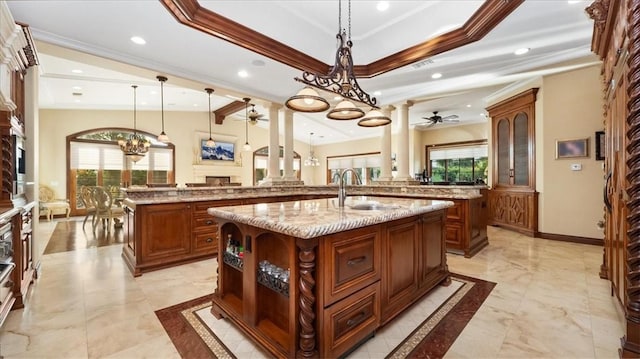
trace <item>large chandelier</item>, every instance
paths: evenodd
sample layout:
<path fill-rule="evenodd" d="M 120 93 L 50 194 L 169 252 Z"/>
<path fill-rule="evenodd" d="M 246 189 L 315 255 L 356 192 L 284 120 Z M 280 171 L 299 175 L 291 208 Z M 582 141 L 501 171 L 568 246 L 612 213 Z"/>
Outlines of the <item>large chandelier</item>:
<path fill-rule="evenodd" d="M 322 112 L 327 110 L 330 106 L 328 101 L 320 96 L 314 88 L 334 93 L 343 99 L 327 114 L 327 118 L 335 120 L 350 120 L 363 118 L 357 124 L 364 127 L 374 127 L 389 124 L 392 120 L 380 112 L 375 99 L 361 89 L 354 74 L 351 50 L 352 45 L 351 36 L 351 0 L 348 0 L 348 38 L 346 30 L 342 29 L 341 22 L 341 0 L 339 0 L 339 25 L 337 37 L 339 44 L 334 65 L 326 75 L 304 71 L 301 78 L 295 78 L 295 80 L 301 82 L 307 86 L 286 101 L 286 106 L 294 111 L 305 112 Z M 371 111 L 367 114 L 355 105 L 353 101 L 371 107 Z"/>
<path fill-rule="evenodd" d="M 305 159 L 304 164 L 306 166 L 310 166 L 315 167 L 320 165 L 320 163 L 318 159 L 314 154 L 314 152 L 312 146 L 312 137 L 314 133 L 312 132 L 310 133 L 309 150 L 309 155 L 307 159 Z"/>
<path fill-rule="evenodd" d="M 122 151 L 127 158 L 134 162 L 138 161 L 144 157 L 148 151 L 150 146 L 150 142 L 142 135 L 138 134 L 136 128 L 136 93 L 137 85 L 132 85 L 134 95 L 133 118 L 134 120 L 133 133 L 129 135 L 128 139 L 120 138 L 118 139 L 118 143 Z"/>

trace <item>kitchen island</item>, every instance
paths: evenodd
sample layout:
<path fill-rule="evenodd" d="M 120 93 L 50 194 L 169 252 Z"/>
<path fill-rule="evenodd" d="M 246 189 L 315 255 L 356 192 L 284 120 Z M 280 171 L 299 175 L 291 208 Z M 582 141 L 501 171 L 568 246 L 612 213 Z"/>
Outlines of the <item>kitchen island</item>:
<path fill-rule="evenodd" d="M 124 235 L 123 258 L 135 277 L 150 271 L 214 257 L 218 253 L 217 239 L 218 227 L 206 212 L 211 207 L 330 198 L 337 198 L 338 185 L 318 186 L 296 186 L 252 187 L 137 188 L 124 188 Z M 434 199 L 451 201 L 455 205 L 447 210 L 446 231 L 446 246 L 448 251 L 471 257 L 488 244 L 486 225 L 486 186 L 375 186 L 347 186 L 347 193 L 354 196 L 381 196 L 395 198 Z"/>
<path fill-rule="evenodd" d="M 373 335 L 376 330 L 397 316 L 437 285 L 450 283 L 445 253 L 445 227 L 446 209 L 454 204 L 448 201 L 382 197 L 355 196 L 346 198 L 345 207 L 339 207 L 336 198 L 292 201 L 209 208 L 208 213 L 218 225 L 218 278 L 211 312 L 218 318 L 227 318 L 275 357 L 338 357 L 347 353 L 360 343 Z"/>

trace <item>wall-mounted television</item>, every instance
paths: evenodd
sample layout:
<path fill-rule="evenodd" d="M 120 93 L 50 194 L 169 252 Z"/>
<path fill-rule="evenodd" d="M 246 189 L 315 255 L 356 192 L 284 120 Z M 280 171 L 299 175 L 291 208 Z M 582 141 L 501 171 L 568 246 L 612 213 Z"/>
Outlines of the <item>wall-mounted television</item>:
<path fill-rule="evenodd" d="M 203 139 L 201 141 L 201 156 L 202 160 L 213 160 L 230 161 L 234 161 L 235 157 L 234 143 L 225 142 L 221 141 L 215 141 L 215 146 L 211 147 L 206 144 L 207 140 Z"/>

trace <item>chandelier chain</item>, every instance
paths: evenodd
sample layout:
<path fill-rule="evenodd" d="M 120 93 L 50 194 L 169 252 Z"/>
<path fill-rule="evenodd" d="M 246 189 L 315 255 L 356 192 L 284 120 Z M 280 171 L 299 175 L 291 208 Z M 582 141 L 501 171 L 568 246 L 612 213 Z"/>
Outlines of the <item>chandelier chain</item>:
<path fill-rule="evenodd" d="M 132 85 L 132 86 L 134 90 L 134 128 L 134 135 L 137 134 L 136 115 L 136 109 L 137 111 L 136 103 L 137 103 L 136 99 L 137 85 Z"/>
<path fill-rule="evenodd" d="M 351 41 L 351 0 L 348 0 L 348 40 Z"/>
<path fill-rule="evenodd" d="M 338 4 L 339 6 L 339 10 L 338 12 L 339 16 L 338 33 L 339 35 L 342 31 L 341 22 L 341 0 L 339 0 Z"/>

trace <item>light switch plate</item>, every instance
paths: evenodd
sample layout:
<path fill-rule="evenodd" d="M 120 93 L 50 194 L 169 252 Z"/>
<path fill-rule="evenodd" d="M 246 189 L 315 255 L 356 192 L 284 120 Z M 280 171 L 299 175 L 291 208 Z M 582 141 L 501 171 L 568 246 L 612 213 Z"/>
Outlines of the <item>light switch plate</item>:
<path fill-rule="evenodd" d="M 581 171 L 582 169 L 582 165 L 580 164 L 571 164 L 571 170 L 574 171 Z"/>

